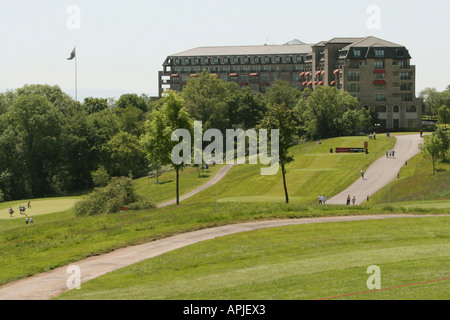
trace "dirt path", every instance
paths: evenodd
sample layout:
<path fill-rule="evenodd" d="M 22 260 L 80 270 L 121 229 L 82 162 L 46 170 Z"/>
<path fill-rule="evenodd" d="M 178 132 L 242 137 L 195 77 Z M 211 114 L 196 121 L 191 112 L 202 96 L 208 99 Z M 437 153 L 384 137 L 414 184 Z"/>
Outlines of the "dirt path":
<path fill-rule="evenodd" d="M 165 253 L 183 247 L 196 243 L 232 234 L 267 228 L 302 224 L 367 220 L 388 219 L 410 217 L 430 217 L 426 215 L 377 215 L 375 216 L 356 216 L 311 218 L 265 221 L 230 225 L 206 229 L 178 235 L 163 239 L 139 245 L 116 250 L 107 254 L 89 258 L 72 265 L 59 268 L 5 286 L 0 289 L 0 300 L 47 300 L 57 296 L 68 290 L 68 282 L 73 273 L 67 271 L 74 266 L 79 267 L 81 279 L 81 289 L 83 283 L 110 272 Z"/>
<path fill-rule="evenodd" d="M 327 204 L 337 204 L 346 205 L 346 200 L 348 195 L 356 197 L 356 206 L 367 200 L 367 196 L 371 196 L 396 178 L 401 168 L 405 165 L 405 161 L 409 160 L 415 156 L 420 152 L 419 145 L 424 140 L 418 135 L 402 135 L 400 136 L 396 136 L 397 142 L 394 149 L 395 153 L 394 158 L 388 158 L 384 156 L 376 161 L 368 168 L 360 168 L 365 170 L 364 179 L 360 178 L 351 186 L 337 195 L 327 200 Z"/>

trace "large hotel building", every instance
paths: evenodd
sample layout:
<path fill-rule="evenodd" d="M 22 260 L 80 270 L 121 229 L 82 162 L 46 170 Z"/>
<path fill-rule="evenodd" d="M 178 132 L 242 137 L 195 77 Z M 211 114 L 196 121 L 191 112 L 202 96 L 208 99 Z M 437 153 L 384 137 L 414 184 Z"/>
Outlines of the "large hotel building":
<path fill-rule="evenodd" d="M 421 128 L 422 122 L 422 99 L 415 98 L 415 87 L 416 67 L 410 64 L 411 56 L 404 46 L 370 36 L 363 38 L 335 38 L 315 44 L 306 44 L 297 40 L 281 45 L 201 47 L 168 56 L 163 65 L 163 71 L 159 71 L 159 95 L 168 89 L 179 91 L 186 85 L 188 79 L 205 69 L 219 77 L 224 81 L 234 81 L 242 87 L 248 87 L 253 93 L 264 92 L 277 80 L 285 80 L 301 91 L 307 88 L 315 89 L 319 86 L 335 86 L 338 90 L 346 91 L 359 100 L 361 107 L 368 109 L 376 108 L 379 118 L 380 129 L 395 130 Z"/>

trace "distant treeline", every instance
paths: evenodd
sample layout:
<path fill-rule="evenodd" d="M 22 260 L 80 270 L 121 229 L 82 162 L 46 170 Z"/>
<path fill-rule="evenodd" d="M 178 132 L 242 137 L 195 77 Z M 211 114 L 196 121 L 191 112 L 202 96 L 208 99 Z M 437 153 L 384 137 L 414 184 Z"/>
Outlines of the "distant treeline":
<path fill-rule="evenodd" d="M 75 101 L 57 86 L 41 85 L 27 85 L 21 88 L 0 94 L 0 201 L 69 194 L 94 187 L 95 173 L 102 172 L 107 173 L 108 177 L 142 177 L 150 171 L 148 155 L 142 146 L 141 139 L 146 132 L 146 121 L 150 122 L 153 114 L 163 106 L 164 98 L 153 102 L 147 95 L 125 94 L 118 99 L 87 98 L 82 102 Z M 253 95 L 248 89 L 241 89 L 238 84 L 225 82 L 206 72 L 202 72 L 197 77 L 190 79 L 182 93 L 174 93 L 180 97 L 191 118 L 203 122 L 204 130 L 211 128 L 222 130 L 234 128 L 250 129 L 258 125 L 273 104 L 282 104 L 294 111 L 298 125 L 298 136 L 303 139 L 323 139 L 334 136 L 349 135 L 371 128 L 377 121 L 376 114 L 369 114 L 366 110 L 358 108 L 358 101 L 348 94 L 327 86 L 315 91 L 306 90 L 301 92 L 283 81 L 278 81 L 264 94 Z"/>

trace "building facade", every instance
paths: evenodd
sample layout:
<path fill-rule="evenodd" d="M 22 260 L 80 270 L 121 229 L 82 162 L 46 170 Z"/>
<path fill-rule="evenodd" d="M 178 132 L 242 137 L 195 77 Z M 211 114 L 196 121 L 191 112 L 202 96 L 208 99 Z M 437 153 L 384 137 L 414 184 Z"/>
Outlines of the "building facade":
<path fill-rule="evenodd" d="M 319 86 L 336 86 L 339 90 L 346 91 L 358 99 L 362 108 L 378 110 L 380 129 L 388 130 L 417 129 L 422 126 L 422 100 L 415 97 L 415 86 L 416 68 L 410 64 L 411 56 L 404 46 L 374 37 L 363 38 L 335 38 L 315 44 L 306 44 L 296 40 L 283 45 L 208 47 L 196 48 L 167 57 L 159 74 L 159 96 L 167 89 L 181 91 L 189 79 L 205 69 L 225 81 L 237 82 L 241 87 L 248 87 L 252 93 L 265 92 L 276 80 L 285 80 L 300 91 L 309 88 L 313 90 Z"/>

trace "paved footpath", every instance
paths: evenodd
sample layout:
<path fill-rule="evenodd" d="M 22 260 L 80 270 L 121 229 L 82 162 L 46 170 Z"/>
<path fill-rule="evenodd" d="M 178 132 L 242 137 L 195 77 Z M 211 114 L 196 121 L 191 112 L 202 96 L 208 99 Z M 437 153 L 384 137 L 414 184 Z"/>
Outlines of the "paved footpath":
<path fill-rule="evenodd" d="M 419 145 L 424 140 L 418 135 L 402 135 L 396 136 L 397 141 L 394 149 L 395 153 L 395 158 L 388 158 L 384 156 L 376 161 L 368 168 L 360 168 L 365 170 L 364 179 L 360 178 L 351 186 L 337 195 L 327 200 L 327 204 L 333 204 L 346 205 L 346 200 L 348 195 L 356 197 L 356 206 L 367 200 L 367 196 L 371 196 L 395 179 L 396 179 L 401 168 L 405 165 L 405 161 L 409 160 L 415 156 L 420 152 Z"/>
<path fill-rule="evenodd" d="M 57 296 L 68 290 L 68 283 L 73 284 L 70 280 L 72 273 L 68 272 L 70 267 L 77 266 L 81 274 L 81 289 L 83 283 L 110 272 L 165 253 L 180 248 L 200 242 L 232 234 L 251 231 L 266 228 L 278 227 L 291 225 L 317 223 L 387 219 L 410 217 L 418 218 L 430 217 L 426 215 L 377 215 L 375 216 L 357 216 L 335 217 L 311 218 L 265 221 L 237 224 L 205 229 L 178 235 L 139 245 L 116 250 L 106 254 L 89 258 L 71 265 L 55 269 L 5 286 L 0 289 L 0 300 L 47 300 Z"/>

